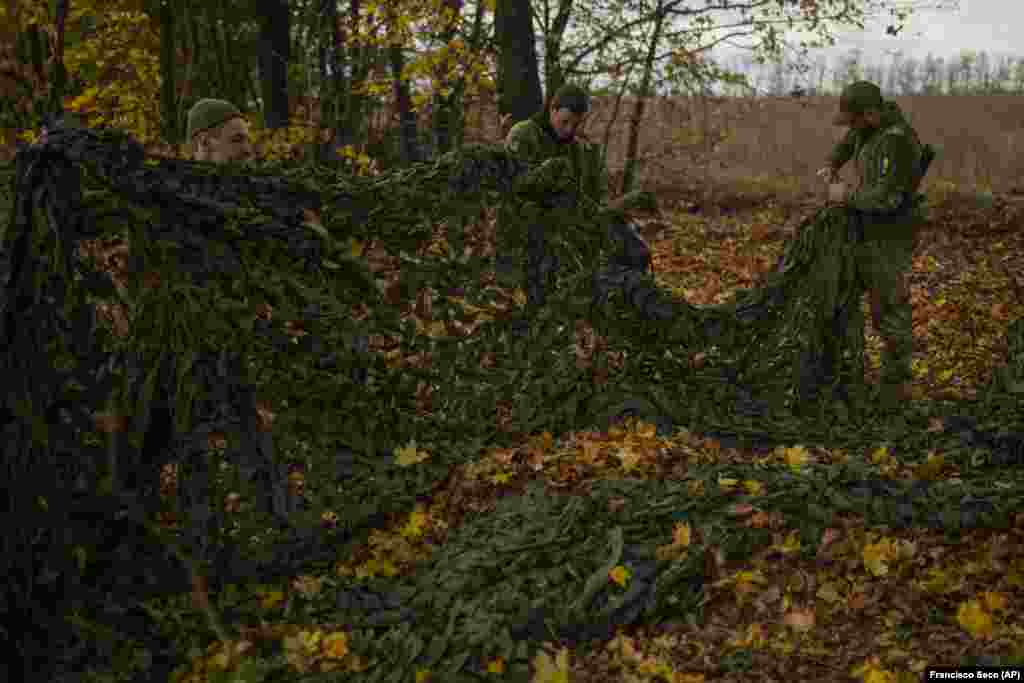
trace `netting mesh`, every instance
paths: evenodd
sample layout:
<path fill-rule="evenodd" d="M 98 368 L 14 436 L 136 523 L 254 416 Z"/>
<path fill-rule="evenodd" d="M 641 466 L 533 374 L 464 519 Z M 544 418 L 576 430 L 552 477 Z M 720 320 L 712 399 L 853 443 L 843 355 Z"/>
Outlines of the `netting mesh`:
<path fill-rule="evenodd" d="M 0 261 L 0 335 L 4 341 L 6 488 L 11 511 L 35 510 L 37 495 L 55 501 L 44 526 L 66 525 L 86 540 L 94 531 L 73 523 L 77 504 L 58 495 L 68 485 L 114 497 L 123 512 L 140 522 L 158 512 L 159 466 L 180 463 L 180 543 L 225 583 L 289 574 L 342 548 L 352 532 L 407 508 L 485 446 L 543 430 L 558 434 L 631 414 L 655 422 L 663 435 L 678 426 L 767 444 L 868 439 L 881 427 L 861 419 L 865 412 L 863 323 L 854 266 L 857 224 L 846 210 L 829 206 L 804 221 L 772 274 L 723 305 L 696 307 L 658 288 L 650 275 L 621 264 L 610 227 L 622 214 L 572 200 L 565 168 L 555 163 L 529 168 L 491 147 L 476 147 L 372 179 L 345 176 L 329 168 L 278 164 L 219 168 L 183 161 L 146 159 L 132 139 L 115 132 L 55 128 L 44 143 L 21 152 L 5 190 L 13 192 Z M 705 526 L 704 541 L 741 554 L 760 541 L 757 531 L 725 533 L 718 520 L 730 494 L 713 494 L 720 477 L 756 478 L 782 494 L 766 505 L 802 511 L 810 534 L 837 510 L 858 510 L 884 523 L 962 525 L 991 522 L 1018 503 L 1021 489 L 1012 484 L 990 501 L 981 465 L 1017 463 L 1021 439 L 988 433 L 991 424 L 964 421 L 949 450 L 970 465 L 956 494 L 940 485 L 899 487 L 852 465 L 810 468 L 801 473 L 731 466 L 692 468 L 688 483 L 605 482 L 582 497 L 550 496 L 538 487 L 459 529 L 415 577 L 374 586 L 393 594 L 371 619 L 340 599 L 336 619 L 355 625 L 354 642 L 375 663 L 360 680 L 405 680 L 412 667 L 427 666 L 454 681 L 496 654 L 523 670 L 534 643 L 550 637 L 589 638 L 666 610 L 699 612 L 700 548 L 678 558 L 658 558 L 653 551 L 672 523 L 683 518 Z M 501 248 L 523 264 L 530 306 L 510 303 L 491 278 L 492 258 L 467 246 L 483 207 L 501 205 Z M 960 413 L 998 415 L 1003 425 L 1017 425 L 1022 377 L 1020 325 L 1011 327 L 1011 360 L 981 406 L 961 406 Z M 255 510 L 238 537 L 277 528 L 277 542 L 244 549 L 227 540 L 234 525 L 212 501 L 222 463 Z M 399 265 L 396 304 L 349 249 L 352 240 L 380 243 Z M 79 248 L 108 238 L 129 244 L 124 281 L 115 284 Z M 312 462 L 317 494 L 305 509 L 287 494 L 287 454 L 299 450 Z M 590 324 L 607 339 L 607 350 L 589 367 L 575 362 L 578 324 Z M 413 440 L 433 456 L 415 467 L 396 465 L 394 449 Z M 401 304 L 425 292 L 432 298 L 429 318 L 411 319 Z M 609 588 L 607 572 L 615 564 L 628 567 L 635 578 L 628 591 Z M 30 525 L 6 540 L 14 564 L 37 530 Z M 105 323 L 92 312 L 102 302 L 119 304 L 125 325 Z M 324 509 L 337 512 L 341 532 L 324 533 L 316 523 Z M 126 429 L 97 429 L 97 412 L 126 418 Z M 54 551 L 48 561 L 75 575 L 73 557 Z M 706 351 L 706 364 L 695 368 L 688 359 L 695 350 Z M 613 496 L 630 502 L 615 514 L 608 511 Z"/>

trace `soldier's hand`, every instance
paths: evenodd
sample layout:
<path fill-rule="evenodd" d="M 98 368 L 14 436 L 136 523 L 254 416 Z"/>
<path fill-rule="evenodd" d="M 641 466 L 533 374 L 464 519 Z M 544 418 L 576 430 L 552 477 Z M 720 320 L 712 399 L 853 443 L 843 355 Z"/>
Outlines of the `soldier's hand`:
<path fill-rule="evenodd" d="M 838 182 L 838 171 L 830 165 L 821 168 L 816 172 L 816 176 L 831 183 Z"/>
<path fill-rule="evenodd" d="M 546 160 L 541 164 L 540 169 L 547 177 L 553 180 L 563 180 L 573 176 L 573 168 L 571 163 L 566 157 L 556 157 Z"/>
<path fill-rule="evenodd" d="M 846 200 L 847 192 L 846 184 L 841 182 L 832 182 L 829 186 L 829 201 L 837 203 L 841 203 Z"/>

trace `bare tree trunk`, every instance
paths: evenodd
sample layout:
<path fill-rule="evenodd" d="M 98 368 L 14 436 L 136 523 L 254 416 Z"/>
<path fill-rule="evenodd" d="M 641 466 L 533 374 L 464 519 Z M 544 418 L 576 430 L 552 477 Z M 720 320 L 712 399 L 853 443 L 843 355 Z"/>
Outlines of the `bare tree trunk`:
<path fill-rule="evenodd" d="M 483 15 L 485 6 L 483 2 L 477 2 L 472 32 L 470 36 L 469 44 L 472 54 L 478 58 L 481 52 L 484 40 L 483 31 Z M 459 106 L 459 124 L 456 129 L 455 144 L 456 149 L 461 149 L 464 143 L 466 125 L 465 106 Z M 465 78 L 461 78 L 458 83 L 458 97 L 456 101 L 463 105 L 467 83 Z"/>
<path fill-rule="evenodd" d="M 264 126 L 270 130 L 288 126 L 288 63 L 290 55 L 290 14 L 287 0 L 263 0 L 256 6 L 260 11 L 260 35 L 258 47 L 258 64 L 263 104 Z"/>
<path fill-rule="evenodd" d="M 497 0 L 495 14 L 495 30 L 499 53 L 498 60 L 498 104 L 499 114 L 508 116 L 514 121 L 526 119 L 543 107 L 543 98 L 538 69 L 538 62 L 532 20 L 532 11 L 529 0 Z"/>
<path fill-rule="evenodd" d="M 459 124 L 455 121 L 457 104 L 456 97 L 461 94 L 457 84 L 450 81 L 450 64 L 453 56 L 449 53 L 448 58 L 439 64 L 435 73 L 435 93 L 433 99 L 433 118 L 432 125 L 434 137 L 434 152 L 438 155 L 448 152 L 452 148 L 453 128 Z M 440 38 L 444 45 L 450 46 L 455 37 L 457 19 L 461 13 L 463 4 L 462 0 L 443 0 L 442 9 L 452 13 L 449 22 L 442 28 Z"/>
<path fill-rule="evenodd" d="M 367 107 L 367 96 L 359 92 L 368 77 L 375 53 L 368 45 L 355 45 L 355 38 L 358 34 L 362 0 L 351 0 L 349 17 L 351 41 L 353 45 L 348 51 L 350 67 L 352 75 L 345 94 L 344 121 L 342 144 L 355 146 L 363 139 L 365 118 Z"/>
<path fill-rule="evenodd" d="M 319 11 L 319 65 L 321 90 L 320 103 L 319 161 L 324 162 L 337 161 L 336 147 L 341 137 L 339 130 L 342 124 L 341 103 L 345 85 L 345 79 L 342 68 L 343 33 L 336 0 L 320 0 Z M 329 139 L 322 139 L 325 131 L 329 132 Z"/>
<path fill-rule="evenodd" d="M 417 142 L 417 119 L 413 111 L 409 85 L 403 74 L 405 61 L 402 49 L 402 36 L 397 34 L 397 20 L 393 8 L 388 4 L 386 17 L 388 30 L 390 34 L 388 52 L 390 66 L 393 76 L 393 86 L 399 123 L 399 145 L 402 164 L 408 164 L 421 160 Z"/>
<path fill-rule="evenodd" d="M 564 83 L 564 76 L 561 61 L 561 47 L 565 31 L 570 19 L 574 0 L 559 0 L 559 4 L 557 14 L 548 34 L 544 36 L 545 46 L 545 78 L 544 89 L 549 97 Z"/>
<path fill-rule="evenodd" d="M 643 117 L 646 101 L 653 79 L 654 63 L 657 47 L 660 41 L 666 14 L 663 9 L 663 4 L 659 1 L 647 54 L 645 59 L 639 94 L 636 101 L 630 125 L 627 149 L 627 154 L 622 189 L 623 193 L 633 191 L 638 171 L 638 164 L 637 157 L 640 123 Z"/>
<path fill-rule="evenodd" d="M 180 129 L 178 116 L 179 108 L 177 98 L 175 12 L 170 0 L 163 0 L 160 4 L 158 13 L 160 36 L 160 62 L 161 82 L 160 103 L 162 136 L 167 143 L 174 145 L 180 141 Z"/>

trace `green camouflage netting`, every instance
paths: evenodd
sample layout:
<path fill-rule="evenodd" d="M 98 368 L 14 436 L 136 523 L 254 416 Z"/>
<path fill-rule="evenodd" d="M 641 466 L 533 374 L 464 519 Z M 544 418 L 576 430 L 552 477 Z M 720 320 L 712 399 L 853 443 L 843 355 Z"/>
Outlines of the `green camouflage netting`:
<path fill-rule="evenodd" d="M 542 430 L 560 434 L 630 413 L 656 422 L 663 433 L 677 427 L 770 445 L 821 442 L 849 446 L 881 437 L 885 427 L 864 417 L 863 323 L 851 268 L 857 224 L 845 210 L 829 206 L 805 220 L 774 273 L 722 306 L 693 306 L 660 290 L 649 275 L 619 265 L 609 227 L 623 215 L 573 201 L 565 167 L 553 163 L 530 169 L 492 147 L 477 147 L 376 178 L 352 178 L 329 168 L 277 164 L 222 168 L 182 161 L 145 159 L 138 145 L 119 133 L 55 128 L 45 142 L 18 155 L 16 186 L 0 255 L 0 334 L 3 338 L 5 485 L 15 509 L 38 521 L 5 539 L 10 575 L 42 566 L 81 579 L 77 595 L 138 600 L 183 588 L 169 577 L 109 583 L 127 567 L 112 567 L 107 578 L 82 573 L 67 544 L 55 539 L 43 565 L 20 566 L 41 529 L 62 529 L 88 547 L 108 524 L 84 522 L 66 490 L 107 501 L 95 508 L 142 522 L 154 514 L 159 464 L 181 463 L 181 546 L 223 584 L 287 575 L 343 552 L 359 531 L 409 507 L 482 449 Z M 718 492 L 719 477 L 760 480 L 774 493 L 758 504 L 795 514 L 811 539 L 838 510 L 859 511 L 880 523 L 937 525 L 950 530 L 998 522 L 1019 505 L 1024 487 L 1008 473 L 994 498 L 988 467 L 1020 462 L 1019 404 L 1024 346 L 1018 323 L 1011 328 L 1011 360 L 982 403 L 952 407 L 962 417 L 950 433 L 929 435 L 964 472 L 959 485 L 889 482 L 860 465 L 806 467 L 798 472 L 751 465 L 692 469 L 689 482 L 603 482 L 585 496 L 551 496 L 538 487 L 465 524 L 414 578 L 370 583 L 389 597 L 356 604 L 357 586 L 339 586 L 338 607 L 318 617 L 356 626 L 353 648 L 372 658 L 360 681 L 406 680 L 413 667 L 429 667 L 447 681 L 472 680 L 484 657 L 505 656 L 513 674 L 522 674 L 537 642 L 555 636 L 570 639 L 598 638 L 635 619 L 700 618 L 701 548 L 669 560 L 654 556 L 676 520 L 701 527 L 703 540 L 740 556 L 767 539 L 723 523 L 723 508 L 737 497 Z M 467 308 L 498 310 L 502 294 L 485 284 L 492 259 L 465 251 L 467 227 L 494 204 L 512 216 L 498 242 L 527 263 L 525 288 L 545 293 L 525 311 L 479 323 L 470 335 L 452 333 L 454 321 L 468 322 Z M 383 298 L 373 275 L 348 253 L 349 239 L 380 241 L 401 263 L 399 288 L 406 298 L 432 291 L 434 327 L 419 327 Z M 133 248 L 123 291 L 74 255 L 82 239 L 126 238 Z M 576 322 L 590 322 L 625 359 L 600 383 L 574 360 Z M 238 548 L 216 497 L 222 485 L 256 502 L 238 537 L 278 530 L 274 542 Z M 314 496 L 305 509 L 286 493 L 288 461 L 301 452 Z M 130 332 L 120 336 L 94 318 L 93 303 L 121 299 L 129 313 Z M 106 409 L 131 418 L 124 437 L 97 440 L 92 414 Z M 369 337 L 390 338 L 403 357 L 430 358 L 428 363 L 397 366 L 367 349 Z M 394 449 L 413 441 L 431 457 L 412 468 L 395 461 Z M 622 590 L 606 580 L 610 566 L 630 568 L 634 581 Z M 325 509 L 337 513 L 341 529 L 326 534 L 318 523 Z M 275 405 L 279 413 L 268 431 L 255 396 Z M 38 496 L 54 501 L 45 520 L 32 513 Z M 448 249 L 424 250 L 441 224 Z M 706 350 L 708 363 L 695 370 L 688 356 Z M 429 412 L 416 403 L 423 387 L 431 388 Z M 304 220 L 304 208 L 320 212 L 322 228 Z M 511 405 L 504 430 L 497 427 L 499 405 Z M 275 309 L 271 320 L 255 311 L 263 301 Z M 211 447 L 212 434 L 226 435 L 227 448 Z M 618 513 L 609 512 L 612 497 L 628 501 Z M 360 321 L 350 315 L 356 303 L 369 310 Z M 904 433 L 909 449 L 926 437 Z M 222 462 L 231 481 L 218 482 Z"/>

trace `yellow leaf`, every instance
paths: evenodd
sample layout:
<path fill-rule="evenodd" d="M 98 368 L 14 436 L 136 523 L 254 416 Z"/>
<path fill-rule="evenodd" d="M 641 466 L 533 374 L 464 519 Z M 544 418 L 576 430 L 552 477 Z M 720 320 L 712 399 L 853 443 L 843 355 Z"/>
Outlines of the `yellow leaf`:
<path fill-rule="evenodd" d="M 268 590 L 258 592 L 261 597 L 261 607 L 264 609 L 273 609 L 284 601 L 285 595 L 283 591 L 279 590 Z"/>
<path fill-rule="evenodd" d="M 958 623 L 976 639 L 987 638 L 992 635 L 993 625 L 991 614 L 984 609 L 978 600 L 970 600 L 961 604 L 958 610 L 957 617 Z"/>
<path fill-rule="evenodd" d="M 416 440 L 411 440 L 407 446 L 395 449 L 395 461 L 399 466 L 406 467 L 423 462 L 429 458 L 429 453 L 417 450 L 416 444 Z"/>
<path fill-rule="evenodd" d="M 877 576 L 883 576 L 887 574 L 889 569 L 888 563 L 895 559 L 897 555 L 897 549 L 894 543 L 889 539 L 883 539 L 877 543 L 871 544 L 867 544 L 862 551 L 862 556 L 864 564 L 869 572 Z"/>
<path fill-rule="evenodd" d="M 684 522 L 675 524 L 673 531 L 673 545 L 680 547 L 688 547 L 691 542 L 691 528 L 689 523 Z"/>
<path fill-rule="evenodd" d="M 347 634 L 343 632 L 336 632 L 327 636 L 323 641 L 323 650 L 326 657 L 333 659 L 343 659 L 349 652 Z"/>
<path fill-rule="evenodd" d="M 569 654 L 567 648 L 562 647 L 553 659 L 548 652 L 542 651 L 535 656 L 532 662 L 534 666 L 534 675 L 531 683 L 569 683 Z"/>
<path fill-rule="evenodd" d="M 800 551 L 801 547 L 801 543 L 798 531 L 792 531 L 782 543 L 773 545 L 772 548 L 784 554 L 792 554 Z"/>
<path fill-rule="evenodd" d="M 621 586 L 626 586 L 631 577 L 631 573 L 629 569 L 620 565 L 612 569 L 609 573 L 609 577 L 612 581 Z"/>
<path fill-rule="evenodd" d="M 934 479 L 938 477 L 945 465 L 945 460 L 943 455 L 931 451 L 928 455 L 925 463 L 920 464 L 915 468 L 918 477 L 922 479 Z"/>
<path fill-rule="evenodd" d="M 349 244 L 349 250 L 352 257 L 357 258 L 361 256 L 364 250 L 364 244 L 358 240 L 354 237 L 350 237 Z"/>
<path fill-rule="evenodd" d="M 881 464 L 889 461 L 892 457 L 889 452 L 887 446 L 883 446 L 878 448 L 871 454 L 870 459 L 873 464 Z"/>
<path fill-rule="evenodd" d="M 618 457 L 624 470 L 628 472 L 633 470 L 638 466 L 641 459 L 641 455 L 631 448 L 627 447 L 617 449 L 616 457 Z"/>
<path fill-rule="evenodd" d="M 798 469 L 803 465 L 807 463 L 810 457 L 809 453 L 805 447 L 799 445 L 784 449 L 784 458 L 786 463 L 793 469 Z"/>
<path fill-rule="evenodd" d="M 422 509 L 418 509 L 410 513 L 409 519 L 400 531 L 401 535 L 407 538 L 418 538 L 422 536 L 427 522 L 428 516 Z"/>
<path fill-rule="evenodd" d="M 391 577 L 398 574 L 398 570 L 392 562 L 386 559 L 371 558 L 358 567 L 355 574 L 358 579 L 371 578 L 379 575 L 387 577 Z"/>
<path fill-rule="evenodd" d="M 935 593 L 946 593 L 956 589 L 959 583 L 959 579 L 948 572 L 939 568 L 933 567 L 928 570 L 927 578 L 917 582 L 919 587 L 926 592 Z"/>
<path fill-rule="evenodd" d="M 943 371 L 939 374 L 938 379 L 941 382 L 945 382 L 949 380 L 953 377 L 954 373 L 953 369 L 948 369 Z"/>
<path fill-rule="evenodd" d="M 758 496 L 764 494 L 764 486 L 762 482 L 755 480 L 746 480 L 742 482 L 749 495 Z"/>
<path fill-rule="evenodd" d="M 1004 610 L 1006 609 L 1007 599 L 1005 594 L 1000 592 L 995 592 L 987 591 L 981 594 L 982 601 L 987 610 L 991 612 Z"/>
<path fill-rule="evenodd" d="M 877 656 L 873 656 L 851 671 L 851 676 L 859 678 L 866 683 L 898 683 L 895 675 L 881 667 L 881 662 Z"/>
<path fill-rule="evenodd" d="M 724 491 L 730 491 L 734 489 L 739 484 L 739 480 L 734 478 L 728 478 L 720 477 L 718 481 L 720 488 Z"/>
<path fill-rule="evenodd" d="M 656 435 L 656 425 L 638 420 L 636 427 L 637 434 L 641 437 L 647 439 L 653 439 Z"/>
<path fill-rule="evenodd" d="M 431 678 L 431 674 L 429 670 L 425 669 L 417 669 L 415 676 L 416 683 L 429 683 Z"/>
<path fill-rule="evenodd" d="M 492 483 L 500 485 L 508 483 L 511 479 L 511 475 L 508 473 L 500 472 L 492 475 L 491 479 Z"/>
<path fill-rule="evenodd" d="M 498 657 L 488 662 L 487 667 L 488 673 L 498 673 L 500 674 L 505 672 L 505 663 L 502 657 Z"/>

